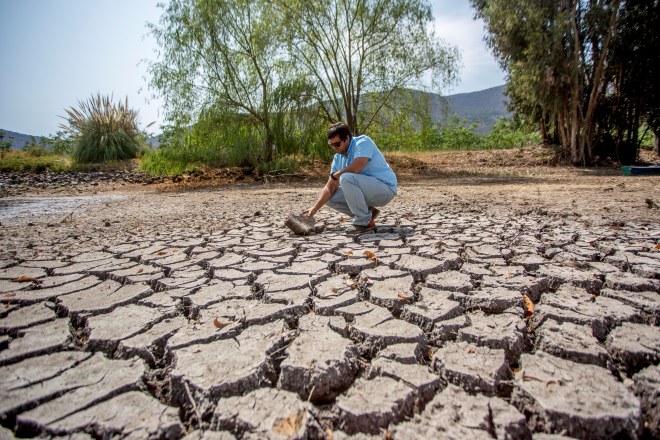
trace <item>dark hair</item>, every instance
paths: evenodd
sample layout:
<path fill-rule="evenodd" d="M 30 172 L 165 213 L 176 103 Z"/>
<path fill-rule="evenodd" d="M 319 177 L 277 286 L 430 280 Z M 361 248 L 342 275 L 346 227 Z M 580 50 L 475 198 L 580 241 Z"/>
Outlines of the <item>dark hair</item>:
<path fill-rule="evenodd" d="M 353 136 L 348 126 L 343 122 L 338 122 L 331 125 L 327 131 L 327 139 L 330 139 L 336 136 L 339 136 L 341 140 L 345 140 L 349 137 Z"/>

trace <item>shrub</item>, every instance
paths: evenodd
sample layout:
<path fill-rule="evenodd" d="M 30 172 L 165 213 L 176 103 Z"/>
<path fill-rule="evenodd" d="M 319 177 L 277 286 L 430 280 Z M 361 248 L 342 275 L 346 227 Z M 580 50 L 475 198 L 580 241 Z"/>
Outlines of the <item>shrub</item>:
<path fill-rule="evenodd" d="M 520 148 L 532 144 L 537 144 L 541 142 L 541 136 L 537 131 L 533 132 L 526 130 L 521 126 L 508 118 L 499 118 L 489 134 L 483 135 L 483 145 L 485 149 L 501 149 Z"/>
<path fill-rule="evenodd" d="M 135 158 L 141 150 L 145 148 L 145 141 L 137 126 L 137 111 L 129 109 L 127 97 L 124 102 L 114 103 L 111 96 L 102 96 L 98 94 L 85 101 L 78 101 L 78 108 L 72 107 L 66 110 L 69 124 L 60 126 L 73 135 L 74 145 L 73 156 L 77 162 L 82 163 L 102 162 Z"/>
<path fill-rule="evenodd" d="M 475 123 L 468 125 L 465 120 L 460 120 L 455 114 L 447 124 L 439 126 L 436 137 L 437 145 L 431 145 L 431 148 L 435 148 L 453 150 L 459 150 L 480 149 L 482 142 L 481 136 L 475 131 L 477 124 Z"/>
<path fill-rule="evenodd" d="M 74 140 L 69 133 L 62 131 L 57 131 L 56 133 L 51 135 L 42 137 L 40 140 L 40 145 L 47 151 L 56 155 L 71 155 L 74 150 Z"/>
<path fill-rule="evenodd" d="M 25 151 L 15 150 L 16 151 L 0 152 L 0 172 L 7 172 L 11 171 L 26 172 L 61 171 L 71 170 L 71 166 L 67 157 L 50 155 L 35 156 Z"/>

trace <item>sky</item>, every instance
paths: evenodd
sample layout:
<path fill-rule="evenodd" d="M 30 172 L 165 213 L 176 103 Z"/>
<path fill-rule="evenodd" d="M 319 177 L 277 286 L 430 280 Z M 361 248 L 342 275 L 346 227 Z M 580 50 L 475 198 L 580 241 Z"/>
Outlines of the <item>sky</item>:
<path fill-rule="evenodd" d="M 111 95 L 116 99 L 128 98 L 129 105 L 139 111 L 139 126 L 151 133 L 158 133 L 164 120 L 161 101 L 150 88 L 146 61 L 155 61 L 157 47 L 147 28 L 145 23 L 157 23 L 162 11 L 156 4 L 162 0 L 0 0 L 0 129 L 41 136 L 54 134 L 64 121 L 65 110 L 97 93 Z M 505 76 L 483 41 L 483 23 L 475 21 L 468 0 L 432 0 L 435 33 L 446 42 L 459 48 L 462 58 L 461 80 L 443 92 L 449 94 L 472 92 L 504 84 Z"/>

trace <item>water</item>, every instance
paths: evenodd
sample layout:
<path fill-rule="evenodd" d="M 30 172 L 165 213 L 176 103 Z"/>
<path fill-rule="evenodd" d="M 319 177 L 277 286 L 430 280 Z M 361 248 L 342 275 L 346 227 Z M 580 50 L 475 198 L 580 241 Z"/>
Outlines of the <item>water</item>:
<path fill-rule="evenodd" d="M 63 219 L 73 211 L 78 214 L 98 204 L 120 200 L 125 198 L 125 196 L 117 195 L 91 195 L 89 196 L 55 197 L 16 197 L 0 198 L 0 220 L 18 220 L 33 219 L 36 217 L 44 215 L 61 215 Z"/>

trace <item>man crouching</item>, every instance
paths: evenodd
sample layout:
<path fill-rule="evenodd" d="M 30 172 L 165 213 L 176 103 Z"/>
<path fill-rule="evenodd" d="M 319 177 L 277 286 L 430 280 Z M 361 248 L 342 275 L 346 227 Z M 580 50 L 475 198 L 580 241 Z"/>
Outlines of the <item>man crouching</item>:
<path fill-rule="evenodd" d="M 341 121 L 332 125 L 327 132 L 328 143 L 333 149 L 335 153 L 326 185 L 320 192 L 317 202 L 306 214 L 311 217 L 325 204 L 342 213 L 352 216 L 352 227 L 345 232 L 350 234 L 366 232 L 375 229 L 375 220 L 380 212 L 377 208 L 385 205 L 391 201 L 397 193 L 397 179 L 395 174 L 376 145 L 369 137 L 365 135 L 354 137 L 346 124 Z"/>

